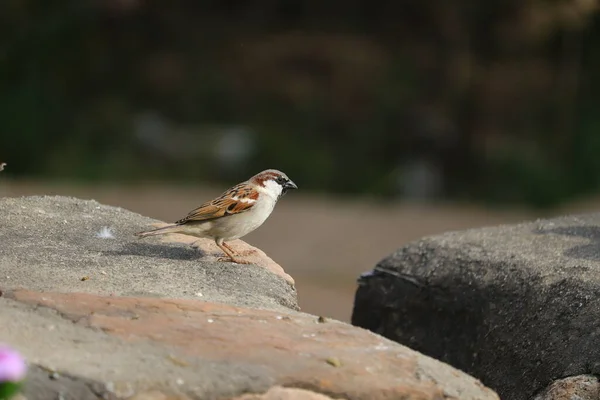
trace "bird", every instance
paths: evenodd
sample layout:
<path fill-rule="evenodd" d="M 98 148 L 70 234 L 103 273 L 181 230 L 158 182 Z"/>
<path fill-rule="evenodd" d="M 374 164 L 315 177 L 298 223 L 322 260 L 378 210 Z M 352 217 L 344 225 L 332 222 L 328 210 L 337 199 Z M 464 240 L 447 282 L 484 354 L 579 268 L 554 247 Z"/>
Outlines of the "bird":
<path fill-rule="evenodd" d="M 227 257 L 220 257 L 218 261 L 228 261 L 239 264 L 250 264 L 250 262 L 242 258 L 226 243 L 243 237 L 261 226 L 270 215 L 279 199 L 289 190 L 299 188 L 285 173 L 275 169 L 267 169 L 253 176 L 248 180 L 233 186 L 214 199 L 206 202 L 191 211 L 183 218 L 168 226 L 135 233 L 139 238 L 172 233 L 179 233 L 201 238 L 208 238 L 213 239 L 218 247 L 225 253 Z"/>

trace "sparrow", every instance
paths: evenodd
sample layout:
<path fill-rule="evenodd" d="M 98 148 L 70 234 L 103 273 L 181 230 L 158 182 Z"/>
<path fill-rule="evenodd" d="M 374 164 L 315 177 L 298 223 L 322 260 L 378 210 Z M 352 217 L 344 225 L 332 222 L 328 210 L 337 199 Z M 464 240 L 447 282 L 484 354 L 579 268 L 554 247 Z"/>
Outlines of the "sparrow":
<path fill-rule="evenodd" d="M 227 256 L 219 258 L 220 261 L 229 261 L 240 264 L 250 264 L 248 260 L 241 259 L 226 242 L 240 238 L 253 231 L 263 224 L 272 212 L 278 200 L 290 189 L 297 189 L 297 185 L 288 178 L 283 172 L 273 169 L 267 169 L 255 175 L 246 181 L 232 187 L 213 200 L 206 202 L 189 212 L 187 216 L 168 226 L 136 233 L 135 235 L 141 238 L 150 236 L 174 233 L 180 233 L 200 238 L 209 238 L 214 240 L 216 244 Z"/>

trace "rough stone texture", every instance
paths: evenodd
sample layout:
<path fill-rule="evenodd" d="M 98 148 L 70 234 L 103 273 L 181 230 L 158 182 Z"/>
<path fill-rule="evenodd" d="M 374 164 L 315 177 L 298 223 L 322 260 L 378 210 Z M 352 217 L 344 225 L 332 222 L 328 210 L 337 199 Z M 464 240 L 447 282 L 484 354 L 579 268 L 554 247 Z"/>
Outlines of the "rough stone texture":
<path fill-rule="evenodd" d="M 423 239 L 407 245 L 379 263 L 374 270 L 360 278 L 352 318 L 352 324 L 369 329 L 472 374 L 497 391 L 502 398 L 513 400 L 527 400 L 558 378 L 599 372 L 600 353 L 600 214 L 594 214 L 448 233 Z"/>
<path fill-rule="evenodd" d="M 22 287 L 29 289 L 136 296 L 195 298 L 244 306 L 271 309 L 298 309 L 296 294 L 292 279 L 261 251 L 246 244 L 240 240 L 231 242 L 234 249 L 257 250 L 250 257 L 258 265 L 242 265 L 216 261 L 222 254 L 210 240 L 202 240 L 198 250 L 189 245 L 196 239 L 183 235 L 171 235 L 142 239 L 134 238 L 133 233 L 160 224 L 157 221 L 120 208 L 103 205 L 96 202 L 64 197 L 44 196 L 45 197 L 0 198 L 0 288 Z M 114 238 L 98 238 L 98 234 L 105 227 L 110 228 Z"/>
<path fill-rule="evenodd" d="M 29 400 L 116 400 L 327 399 L 372 400 L 409 398 L 415 400 L 498 400 L 498 396 L 475 379 L 448 366 L 368 331 L 343 323 L 298 312 L 293 282 L 282 269 L 257 250 L 251 255 L 258 265 L 240 265 L 216 262 L 209 243 L 201 242 L 199 252 L 191 249 L 189 237 L 178 235 L 141 242 L 131 234 L 157 222 L 118 208 L 104 206 L 95 202 L 57 197 L 0 199 L 0 341 L 13 346 L 25 356 L 30 366 L 23 397 Z M 113 229 L 114 239 L 95 236 L 105 225 Z M 244 250 L 244 243 L 238 242 L 233 245 Z"/>
<path fill-rule="evenodd" d="M 580 376 L 570 377 L 558 380 L 554 382 L 546 389 L 541 393 L 533 398 L 533 400 L 596 400 L 600 399 L 600 383 L 597 376 L 589 375 L 582 375 Z"/>
<path fill-rule="evenodd" d="M 490 400 L 498 397 L 474 379 L 446 365 L 365 330 L 332 320 L 320 324 L 317 317 L 292 311 L 285 313 L 267 310 L 251 309 L 187 299 L 135 298 L 103 296 L 80 293 L 59 293 L 16 290 L 4 292 L 0 304 L 0 341 L 8 342 L 22 352 L 29 361 L 51 375 L 56 370 L 60 376 L 57 380 L 45 379 L 45 391 L 29 389 L 24 393 L 29 400 L 55 399 L 54 385 L 60 384 L 81 391 L 81 399 L 100 397 L 127 398 L 144 391 L 156 391 L 167 398 L 221 399 L 238 397 L 248 393 L 264 394 L 265 399 L 277 398 L 277 391 L 269 394 L 268 389 L 274 386 L 299 388 L 336 398 L 355 400 L 409 398 L 415 400 L 435 399 Z M 37 368 L 33 385 L 39 385 Z M 83 383 L 72 379 L 75 374 L 83 379 Z"/>
<path fill-rule="evenodd" d="M 52 394 L 54 398 L 59 397 L 63 400 L 96 400 L 100 398 L 107 400 L 115 400 L 116 398 L 112 393 L 106 390 L 102 384 L 86 378 L 65 374 L 61 374 L 35 364 L 30 364 L 28 369 L 27 382 L 22 399 L 33 400 L 42 400 L 50 398 Z"/>

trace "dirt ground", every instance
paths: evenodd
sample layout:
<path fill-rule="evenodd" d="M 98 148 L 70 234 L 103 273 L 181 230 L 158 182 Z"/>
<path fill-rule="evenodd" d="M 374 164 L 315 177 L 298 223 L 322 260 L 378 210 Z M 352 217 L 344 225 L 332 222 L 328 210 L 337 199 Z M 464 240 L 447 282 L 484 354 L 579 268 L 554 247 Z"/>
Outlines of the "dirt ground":
<path fill-rule="evenodd" d="M 547 216 L 594 211 L 600 202 L 596 200 L 581 202 L 542 214 L 523 210 L 496 210 L 475 206 L 441 204 L 436 205 L 401 203 L 388 204 L 366 199 L 348 201 L 338 198 L 306 194 L 299 191 L 288 194 L 280 201 L 273 214 L 262 227 L 243 239 L 249 243 L 262 249 L 281 265 L 296 281 L 300 304 L 303 311 L 346 321 L 350 319 L 357 277 L 361 273 L 369 270 L 381 259 L 406 243 L 424 236 L 453 230 L 515 222 Z M 102 203 L 121 207 L 168 222 L 176 220 L 201 203 L 222 192 L 225 188 L 168 187 L 164 185 L 108 186 L 15 182 L 3 179 L 0 185 L 0 197 L 31 195 L 63 195 L 96 200 Z"/>

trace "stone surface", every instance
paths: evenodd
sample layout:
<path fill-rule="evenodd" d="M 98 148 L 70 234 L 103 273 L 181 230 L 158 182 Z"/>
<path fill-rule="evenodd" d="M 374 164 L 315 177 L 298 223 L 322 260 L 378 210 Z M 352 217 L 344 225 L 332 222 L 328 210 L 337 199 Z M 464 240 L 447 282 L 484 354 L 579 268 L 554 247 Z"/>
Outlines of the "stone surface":
<path fill-rule="evenodd" d="M 596 400 L 600 399 L 600 383 L 598 377 L 591 375 L 579 375 L 581 376 L 570 377 L 558 380 L 554 382 L 546 389 L 541 393 L 535 396 L 532 400 Z"/>
<path fill-rule="evenodd" d="M 241 250 L 252 250 L 251 258 L 257 265 L 240 265 L 216 262 L 211 243 L 201 242 L 199 251 L 190 248 L 191 238 L 179 234 L 140 242 L 132 233 L 160 223 L 122 209 L 104 206 L 95 202 L 59 197 L 0 199 L 0 341 L 14 347 L 26 357 L 30 368 L 23 395 L 28 400 L 122 400 L 329 399 L 368 400 L 409 398 L 415 400 L 499 400 L 496 394 L 475 379 L 442 363 L 372 333 L 343 323 L 298 312 L 293 280 L 265 254 L 240 242 L 231 244 Z"/>
<path fill-rule="evenodd" d="M 100 398 L 107 400 L 116 400 L 116 396 L 104 389 L 102 384 L 86 378 L 65 373 L 60 374 L 53 370 L 33 364 L 29 365 L 27 379 L 25 388 L 22 394 L 23 399 L 30 400 L 42 400 L 59 397 L 64 400 L 96 400 Z"/>
<path fill-rule="evenodd" d="M 123 209 L 102 205 L 96 202 L 64 197 L 44 196 L 45 197 L 0 198 L 0 287 L 5 288 L 22 288 L 68 292 L 81 292 L 130 296 L 197 298 L 237 305 L 271 309 L 298 309 L 293 280 L 276 264 L 263 253 L 239 240 L 230 242 L 235 249 L 256 250 L 250 257 L 257 265 L 241 265 L 215 260 L 223 254 L 208 240 L 200 241 L 200 249 L 194 249 L 190 244 L 196 239 L 183 235 L 171 235 L 142 239 L 134 238 L 133 233 L 161 223 Z M 109 228 L 112 238 L 98 237 L 103 228 Z"/>
<path fill-rule="evenodd" d="M 594 214 L 448 233 L 425 238 L 407 245 L 377 264 L 374 270 L 360 278 L 351 323 L 371 330 L 452 365 L 480 379 L 505 399 L 525 400 L 546 387 L 556 378 L 598 372 L 600 349 L 600 214 Z"/>
<path fill-rule="evenodd" d="M 129 398 L 141 392 L 153 393 L 156 398 L 228 399 L 250 394 L 261 395 L 257 399 L 297 398 L 318 399 L 315 394 L 352 400 L 409 398 L 414 400 L 437 399 L 485 400 L 499 398 L 478 381 L 442 363 L 365 330 L 332 320 L 320 323 L 318 317 L 293 311 L 285 312 L 251 309 L 187 299 L 139 298 L 100 296 L 84 293 L 58 293 L 8 289 L 0 299 L 0 341 L 9 343 L 20 351 L 42 376 L 47 390 L 28 390 L 24 393 L 29 400 L 55 399 L 54 384 L 81 390 L 81 398 Z M 315 395 L 295 391 L 268 390 L 274 386 L 303 389 Z M 53 370 L 59 374 L 56 380 L 48 378 Z M 40 380 L 36 371 L 34 383 L 39 388 Z"/>

